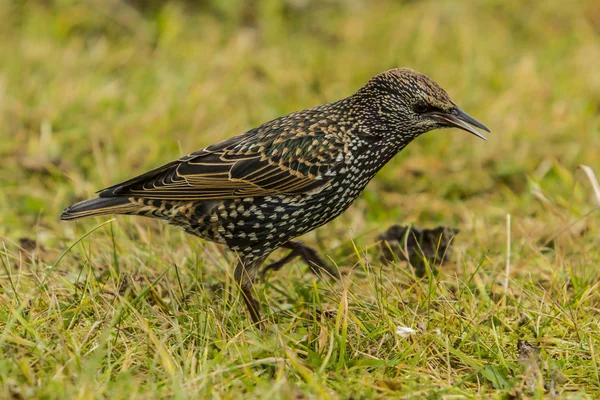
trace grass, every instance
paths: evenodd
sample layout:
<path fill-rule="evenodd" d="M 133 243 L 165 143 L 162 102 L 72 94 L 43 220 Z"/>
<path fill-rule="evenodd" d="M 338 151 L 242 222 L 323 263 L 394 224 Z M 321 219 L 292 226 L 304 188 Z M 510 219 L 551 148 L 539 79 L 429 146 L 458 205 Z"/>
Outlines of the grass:
<path fill-rule="evenodd" d="M 524 3 L 516 0 L 391 2 L 335 1 L 173 2 L 168 4 L 54 0 L 0 3 L 0 160 L 0 398 L 372 398 L 441 398 L 600 397 L 600 261 L 598 201 L 592 181 L 599 175 L 600 121 L 600 7 L 596 1 Z M 409 66 L 429 75 L 448 91 L 458 104 L 494 131 L 487 143 L 458 131 L 435 131 L 420 138 L 382 170 L 351 209 L 326 227 L 303 237 L 349 274 L 343 283 L 317 281 L 299 262 L 271 276 L 257 291 L 270 327 L 265 333 L 252 328 L 232 278 L 233 257 L 217 245 L 203 242 L 155 221 L 125 217 L 59 223 L 61 209 L 101 188 L 289 112 L 348 96 L 374 74 L 395 66 Z M 451 261 L 438 274 L 419 279 L 401 262 L 385 268 L 377 260 L 375 236 L 394 223 L 460 227 Z M 529 353 L 518 348 L 519 339 L 540 348 Z M 405 338 L 395 332 L 400 325 L 417 331 Z"/>

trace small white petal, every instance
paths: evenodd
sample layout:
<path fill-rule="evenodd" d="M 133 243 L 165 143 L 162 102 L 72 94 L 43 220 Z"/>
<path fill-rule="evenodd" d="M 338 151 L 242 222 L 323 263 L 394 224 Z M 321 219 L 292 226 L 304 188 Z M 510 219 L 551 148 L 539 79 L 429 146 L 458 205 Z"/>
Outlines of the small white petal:
<path fill-rule="evenodd" d="M 414 334 L 417 332 L 413 329 L 408 327 L 398 326 L 396 330 L 396 334 L 399 336 L 404 338 Z"/>

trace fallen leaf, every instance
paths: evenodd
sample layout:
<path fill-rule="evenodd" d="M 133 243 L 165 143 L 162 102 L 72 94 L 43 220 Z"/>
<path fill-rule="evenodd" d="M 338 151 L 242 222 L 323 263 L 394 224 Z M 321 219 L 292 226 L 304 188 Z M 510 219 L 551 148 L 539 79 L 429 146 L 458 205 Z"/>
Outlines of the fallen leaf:
<path fill-rule="evenodd" d="M 411 265 L 415 268 L 415 272 L 418 277 L 423 277 L 426 273 L 425 261 L 433 268 L 442 264 L 450 258 L 451 254 L 452 238 L 459 233 L 459 229 L 442 226 L 432 229 L 423 229 L 416 227 L 393 225 L 377 237 L 380 242 L 380 261 L 387 265 L 395 260 L 409 261 Z"/>

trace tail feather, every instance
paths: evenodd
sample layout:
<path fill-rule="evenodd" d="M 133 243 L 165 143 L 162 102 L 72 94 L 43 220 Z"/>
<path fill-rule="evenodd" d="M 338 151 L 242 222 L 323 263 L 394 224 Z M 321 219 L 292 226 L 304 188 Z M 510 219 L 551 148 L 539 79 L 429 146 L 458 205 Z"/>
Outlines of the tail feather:
<path fill-rule="evenodd" d="M 134 212 L 139 209 L 139 205 L 133 204 L 128 197 L 114 197 L 110 198 L 95 198 L 77 203 L 65 209 L 62 213 L 60 217 L 61 220 L 72 220 L 87 217 L 111 214 L 125 214 Z"/>

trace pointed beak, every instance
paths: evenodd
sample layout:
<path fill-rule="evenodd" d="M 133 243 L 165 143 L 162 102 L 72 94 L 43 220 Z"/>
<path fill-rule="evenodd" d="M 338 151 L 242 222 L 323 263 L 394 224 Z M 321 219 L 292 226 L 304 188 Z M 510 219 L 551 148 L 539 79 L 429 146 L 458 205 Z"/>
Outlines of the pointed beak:
<path fill-rule="evenodd" d="M 476 129 L 473 127 L 476 127 L 489 133 L 491 132 L 487 127 L 477 120 L 469 115 L 458 107 L 455 107 L 452 113 L 437 113 L 433 115 L 440 120 L 445 124 L 450 127 L 456 127 L 460 129 L 464 130 L 482 139 L 487 141 L 487 138 Z"/>

